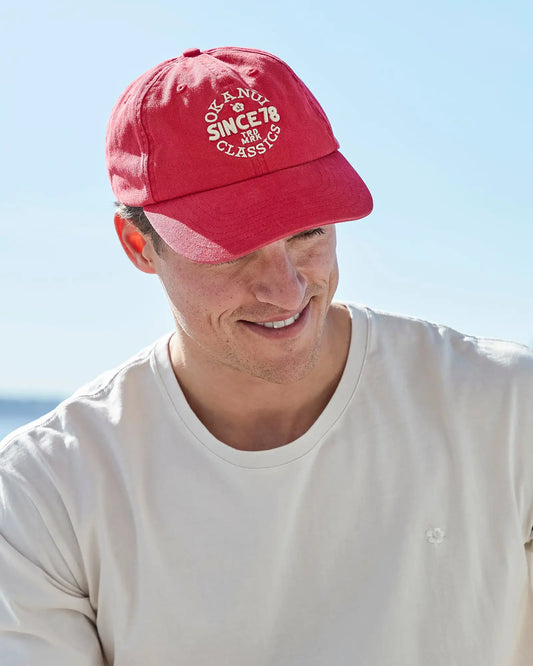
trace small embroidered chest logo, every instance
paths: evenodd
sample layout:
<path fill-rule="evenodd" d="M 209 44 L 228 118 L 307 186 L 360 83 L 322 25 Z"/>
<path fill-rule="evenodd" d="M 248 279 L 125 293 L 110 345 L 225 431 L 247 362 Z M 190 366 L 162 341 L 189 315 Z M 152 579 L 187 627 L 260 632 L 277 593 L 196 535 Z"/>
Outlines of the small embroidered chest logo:
<path fill-rule="evenodd" d="M 425 534 L 426 538 L 429 543 L 435 544 L 439 544 L 443 542 L 445 537 L 445 533 L 443 529 L 436 527 L 437 528 L 428 529 Z"/>

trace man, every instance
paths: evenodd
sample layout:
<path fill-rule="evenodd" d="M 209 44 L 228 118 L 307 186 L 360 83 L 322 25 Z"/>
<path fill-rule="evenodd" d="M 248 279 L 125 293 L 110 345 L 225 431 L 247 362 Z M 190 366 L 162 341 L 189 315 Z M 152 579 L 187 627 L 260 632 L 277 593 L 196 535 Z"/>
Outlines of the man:
<path fill-rule="evenodd" d="M 194 48 L 144 74 L 127 89 L 113 110 L 107 135 L 107 164 L 119 204 L 114 224 L 127 255 L 138 269 L 160 276 L 176 322 L 175 331 L 78 392 L 54 412 L 5 440 L 1 451 L 0 652 L 4 665 L 79 666 L 168 664 L 425 666 L 533 664 L 531 587 L 533 506 L 533 356 L 520 345 L 475 339 L 429 323 L 332 301 L 337 283 L 334 224 L 367 216 L 373 203 L 365 184 L 341 155 L 325 114 L 307 88 L 283 62 L 265 52 L 225 47 L 202 52 Z"/>

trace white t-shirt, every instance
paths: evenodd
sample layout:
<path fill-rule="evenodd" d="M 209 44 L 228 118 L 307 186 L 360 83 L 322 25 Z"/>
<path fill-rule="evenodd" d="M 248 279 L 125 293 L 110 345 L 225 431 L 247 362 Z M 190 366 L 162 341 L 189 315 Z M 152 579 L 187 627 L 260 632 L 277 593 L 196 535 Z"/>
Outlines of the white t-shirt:
<path fill-rule="evenodd" d="M 352 306 L 352 340 L 346 368 L 334 396 L 317 421 L 301 438 L 279 448 L 256 452 L 236 450 L 215 439 L 190 410 L 174 376 L 168 354 L 168 336 L 76 394 L 50 414 L 4 440 L 0 454 L 0 658 L 2 666 L 136 666 L 181 664 L 189 666 L 521 666 L 533 664 L 533 543 L 533 354 L 521 345 L 471 338 L 437 325 Z"/>

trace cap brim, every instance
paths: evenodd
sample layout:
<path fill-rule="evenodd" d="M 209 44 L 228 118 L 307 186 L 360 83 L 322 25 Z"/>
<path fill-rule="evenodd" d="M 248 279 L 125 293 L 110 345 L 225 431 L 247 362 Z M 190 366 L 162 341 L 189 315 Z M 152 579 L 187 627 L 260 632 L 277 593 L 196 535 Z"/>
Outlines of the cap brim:
<path fill-rule="evenodd" d="M 372 209 L 372 198 L 368 189 L 356 171 L 337 150 L 323 158 L 226 186 L 146 206 L 144 210 L 153 227 L 172 249 L 191 260 L 204 263 L 220 263 L 243 256 L 277 240 L 313 227 L 359 219 L 368 215 Z"/>

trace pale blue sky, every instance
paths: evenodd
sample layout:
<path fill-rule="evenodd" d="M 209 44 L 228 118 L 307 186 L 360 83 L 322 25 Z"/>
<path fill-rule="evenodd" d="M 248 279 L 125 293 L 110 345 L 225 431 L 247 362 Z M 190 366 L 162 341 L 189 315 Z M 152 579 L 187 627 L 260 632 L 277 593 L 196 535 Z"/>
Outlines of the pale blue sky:
<path fill-rule="evenodd" d="M 444 323 L 471 333 L 533 344 L 532 189 L 532 52 L 533 4 L 528 0 L 373 1 L 221 2 L 47 2 L 9 2 L 0 9 L 1 39 L 2 133 L 0 265 L 1 322 L 0 393 L 65 395 L 106 368 L 117 364 L 173 326 L 157 279 L 137 272 L 126 260 L 112 230 L 113 197 L 104 167 L 103 144 L 108 113 L 124 87 L 145 70 L 193 45 L 203 49 L 225 45 L 248 46 L 272 51 L 287 61 L 314 92 L 330 117 L 342 151 L 362 175 L 374 195 L 375 211 L 364 221 L 339 225 L 340 297 Z"/>

